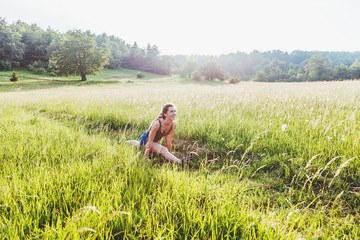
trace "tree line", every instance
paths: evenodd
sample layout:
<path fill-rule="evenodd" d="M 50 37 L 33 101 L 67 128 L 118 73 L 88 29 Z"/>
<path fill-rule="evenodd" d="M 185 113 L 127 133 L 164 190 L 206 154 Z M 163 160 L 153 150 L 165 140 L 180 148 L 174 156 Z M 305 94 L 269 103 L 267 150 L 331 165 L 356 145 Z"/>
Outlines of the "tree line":
<path fill-rule="evenodd" d="M 348 79 L 360 79 L 360 52 L 331 52 L 309 51 L 294 51 L 290 53 L 277 50 L 261 52 L 255 50 L 249 53 L 241 52 L 211 56 L 161 55 L 158 46 L 148 44 L 146 48 L 139 47 L 137 43 L 130 44 L 115 36 L 109 36 L 105 33 L 98 35 L 94 34 L 89 31 L 84 32 L 77 30 L 69 31 L 65 33 L 59 33 L 51 29 L 44 30 L 35 24 L 30 25 L 20 21 L 9 25 L 4 19 L 0 17 L 0 70 L 11 70 L 17 67 L 25 67 L 34 73 L 56 75 L 80 75 L 82 80 L 86 80 L 86 75 L 95 73 L 104 68 L 115 69 L 120 67 L 166 75 L 178 74 L 184 77 L 199 80 L 229 79 L 235 82 L 240 81 L 310 81 Z"/>
<path fill-rule="evenodd" d="M 290 53 L 277 50 L 261 52 L 255 50 L 250 53 L 239 52 L 227 54 L 223 54 L 219 56 L 172 56 L 179 74 L 185 77 L 196 79 L 234 79 L 238 81 L 263 81 L 267 82 L 282 81 L 316 81 L 323 80 L 360 79 L 360 63 L 358 60 L 360 57 L 360 52 L 331 52 L 309 51 L 294 51 Z M 207 70 L 212 68 L 212 71 Z"/>
<path fill-rule="evenodd" d="M 60 75 L 80 75 L 82 80 L 86 80 L 86 75 L 96 73 L 103 68 L 115 69 L 121 67 L 160 74 L 166 75 L 170 74 L 171 66 L 168 61 L 168 57 L 161 56 L 157 46 L 148 44 L 146 48 L 139 48 L 136 42 L 132 45 L 115 36 L 109 36 L 105 33 L 98 35 L 94 34 L 89 31 L 83 32 L 79 30 L 75 30 L 64 33 L 59 33 L 51 29 L 44 30 L 35 24 L 30 25 L 20 21 L 9 25 L 3 18 L 0 18 L 0 70 L 12 70 L 19 67 L 26 68 L 31 71 L 38 74 L 49 74 L 53 76 Z"/>

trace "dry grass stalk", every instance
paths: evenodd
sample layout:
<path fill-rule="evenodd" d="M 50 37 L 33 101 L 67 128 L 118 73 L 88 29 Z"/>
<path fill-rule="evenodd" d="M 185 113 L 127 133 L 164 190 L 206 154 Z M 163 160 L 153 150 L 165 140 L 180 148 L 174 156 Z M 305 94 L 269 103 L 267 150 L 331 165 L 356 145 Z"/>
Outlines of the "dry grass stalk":
<path fill-rule="evenodd" d="M 265 134 L 270 130 L 266 130 L 262 132 L 255 136 L 251 143 L 251 144 L 245 151 L 241 158 L 241 162 L 242 162 L 247 154 L 252 148 L 256 143 L 256 140 L 260 138 L 261 136 L 261 135 Z"/>
<path fill-rule="evenodd" d="M 91 210 L 97 212 L 99 214 L 100 214 L 102 213 L 95 208 L 97 207 L 90 206 L 86 206 L 84 207 L 79 209 L 79 212 L 81 212 L 85 210 L 90 211 Z"/>
<path fill-rule="evenodd" d="M 345 156 L 338 156 L 336 157 L 335 157 L 328 162 L 324 168 L 322 172 L 326 170 L 331 164 L 332 162 L 339 158 L 343 157 Z"/>
<path fill-rule="evenodd" d="M 77 230 L 76 231 L 76 232 L 80 232 L 89 231 L 96 233 L 96 230 L 90 228 L 84 227 L 82 228 L 81 228 Z"/>
<path fill-rule="evenodd" d="M 309 160 L 304 169 L 308 169 L 306 168 L 310 167 L 311 164 L 317 157 L 321 155 L 322 154 L 317 154 L 315 155 Z"/>
<path fill-rule="evenodd" d="M 262 166 L 255 170 L 253 174 L 250 176 L 253 177 L 254 176 L 256 172 L 257 172 L 261 169 L 267 166 L 265 165 Z"/>
<path fill-rule="evenodd" d="M 352 160 L 356 158 L 357 157 L 352 157 L 354 158 L 351 158 L 346 161 L 340 165 L 340 166 L 335 173 L 335 174 L 329 185 L 329 187 L 331 186 L 336 177 L 340 174 L 342 169 L 348 166 L 348 165 Z"/>
<path fill-rule="evenodd" d="M 245 145 L 243 144 L 239 144 L 241 145 L 238 145 L 235 149 L 230 151 L 226 153 L 226 157 L 227 156 L 230 154 L 235 153 L 238 149 L 240 147 Z"/>

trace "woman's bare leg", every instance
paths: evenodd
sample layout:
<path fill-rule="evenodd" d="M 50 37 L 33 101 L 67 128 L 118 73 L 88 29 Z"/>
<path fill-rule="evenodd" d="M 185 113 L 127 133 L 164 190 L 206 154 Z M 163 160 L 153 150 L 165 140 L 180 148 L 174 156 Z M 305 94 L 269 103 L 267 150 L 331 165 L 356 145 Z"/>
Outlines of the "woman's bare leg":
<path fill-rule="evenodd" d="M 160 144 L 153 142 L 151 146 L 151 152 L 159 154 L 161 154 L 163 157 L 171 162 L 175 162 L 179 164 L 182 164 L 181 160 L 179 159 L 169 152 L 167 148 L 160 145 Z"/>

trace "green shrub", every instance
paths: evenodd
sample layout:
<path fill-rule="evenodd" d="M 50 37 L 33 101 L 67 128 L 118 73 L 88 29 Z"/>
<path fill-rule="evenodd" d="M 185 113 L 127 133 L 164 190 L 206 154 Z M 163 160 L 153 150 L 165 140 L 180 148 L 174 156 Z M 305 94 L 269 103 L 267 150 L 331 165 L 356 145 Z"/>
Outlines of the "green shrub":
<path fill-rule="evenodd" d="M 10 81 L 14 82 L 18 81 L 18 77 L 15 71 L 14 72 L 13 70 L 12 75 L 10 79 Z"/>
<path fill-rule="evenodd" d="M 136 75 L 137 78 L 140 79 L 144 78 L 146 76 L 140 72 L 139 71 Z"/>
<path fill-rule="evenodd" d="M 0 60 L 0 70 L 5 71 L 7 70 L 11 70 L 11 63 L 9 61 L 5 60 Z"/>
<path fill-rule="evenodd" d="M 28 65 L 28 70 L 33 73 L 38 74 L 43 74 L 47 73 L 47 68 L 46 64 L 42 62 L 39 59 L 38 61 L 34 61 L 33 63 Z"/>
<path fill-rule="evenodd" d="M 58 74 L 59 70 L 57 69 L 55 64 L 51 63 L 50 62 L 47 68 L 47 72 L 48 72 L 50 76 L 55 77 L 53 76 L 58 76 Z"/>

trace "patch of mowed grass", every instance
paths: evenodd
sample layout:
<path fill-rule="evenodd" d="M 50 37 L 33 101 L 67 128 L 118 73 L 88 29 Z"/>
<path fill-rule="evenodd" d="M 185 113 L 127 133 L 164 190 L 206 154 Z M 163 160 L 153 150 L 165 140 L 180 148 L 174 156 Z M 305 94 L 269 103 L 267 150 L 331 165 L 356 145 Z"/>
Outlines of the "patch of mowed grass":
<path fill-rule="evenodd" d="M 70 86 L 82 87 L 87 86 L 112 85 L 122 83 L 142 83 L 152 81 L 163 81 L 166 76 L 149 73 L 144 73 L 145 78 L 140 80 L 135 77 L 138 71 L 120 68 L 118 69 L 104 69 L 97 75 L 87 75 L 87 81 L 83 82 L 79 76 L 54 76 L 34 74 L 24 69 L 20 69 L 16 70 L 19 80 L 16 82 L 10 82 L 10 77 L 13 71 L 0 71 L 0 92 L 29 91 L 31 90 L 56 88 Z"/>
<path fill-rule="evenodd" d="M 10 113 L 2 122 L 6 130 L 11 122 L 20 132 L 11 131 L 10 138 L 19 139 L 24 143 L 23 157 L 16 157 L 24 168 L 10 167 L 4 178 L 16 168 L 25 183 L 16 185 L 24 189 L 29 180 L 42 176 L 39 172 L 30 176 L 31 172 L 42 167 L 47 158 L 41 155 L 46 143 L 30 144 L 23 139 L 44 139 L 51 142 L 50 146 L 60 146 L 64 138 L 66 144 L 58 150 L 65 153 L 56 155 L 52 168 L 57 171 L 49 177 L 50 186 L 56 185 L 52 178 L 65 175 L 62 184 L 67 183 L 73 176 L 77 176 L 73 182 L 59 192 L 79 192 L 75 198 L 68 197 L 69 207 L 62 209 L 64 216 L 53 228 L 39 227 L 35 232 L 41 236 L 104 238 L 114 237 L 135 238 L 196 238 L 293 239 L 297 237 L 312 238 L 356 238 L 359 233 L 359 217 L 356 211 L 358 204 L 357 184 L 359 115 L 357 99 L 359 87 L 357 82 L 343 83 L 281 84 L 244 84 L 234 87 L 160 85 L 150 86 L 125 86 L 75 89 L 69 88 L 58 90 L 3 94 L 2 98 L 8 103 L 1 107 Z M 184 172 L 171 164 L 149 165 L 128 146 L 115 144 L 116 140 L 136 138 L 146 128 L 165 102 L 174 102 L 178 108 L 178 127 L 175 138 L 175 154 L 181 155 L 179 148 L 198 152 L 200 156 L 195 159 L 196 167 Z M 37 216 L 42 214 L 39 209 L 27 222 L 38 222 Z M 6 141 L 2 150 L 10 151 L 14 147 Z M 68 162 L 67 167 L 72 168 L 60 172 L 62 161 Z M 87 139 L 84 145 L 77 143 L 82 138 L 95 140 L 91 145 Z M 49 218 L 46 214 L 40 224 L 49 225 Z M 64 148 L 72 144 L 76 147 L 70 153 Z M 28 163 L 37 159 L 40 167 Z M 22 228 L 29 232 L 30 227 L 21 223 Z M 51 135 L 56 126 L 62 130 Z M 75 182 L 80 182 L 77 190 L 73 190 Z M 104 181 L 109 174 L 114 181 Z M 28 198 L 29 204 L 33 204 L 35 198 Z M 10 219 L 4 226 L 13 226 Z M 114 170 L 101 171 L 101 167 Z M 52 143 L 49 138 L 56 138 Z"/>
<path fill-rule="evenodd" d="M 95 75 L 87 75 L 88 80 L 109 80 L 124 79 L 135 78 L 138 71 L 122 68 L 116 69 L 103 69 L 99 74 Z M 41 79 L 70 80 L 81 80 L 81 76 L 52 76 L 44 74 L 41 75 L 33 73 L 25 69 L 15 69 L 18 76 L 23 79 Z M 0 71 L 1 81 L 5 81 L 7 76 L 10 78 L 12 71 Z M 149 73 L 143 73 L 150 78 L 156 78 L 163 77 L 165 76 Z"/>

